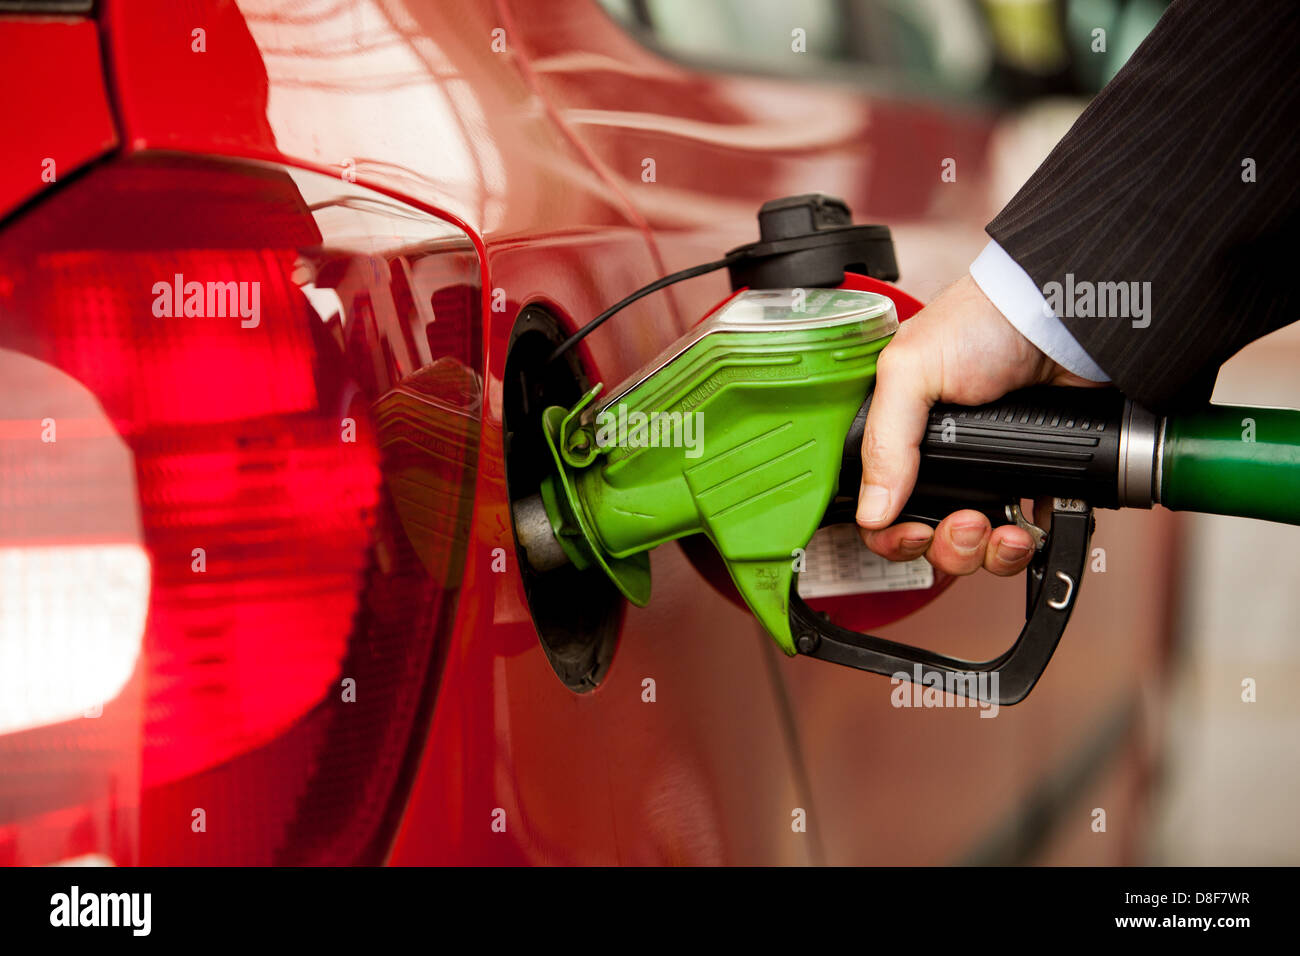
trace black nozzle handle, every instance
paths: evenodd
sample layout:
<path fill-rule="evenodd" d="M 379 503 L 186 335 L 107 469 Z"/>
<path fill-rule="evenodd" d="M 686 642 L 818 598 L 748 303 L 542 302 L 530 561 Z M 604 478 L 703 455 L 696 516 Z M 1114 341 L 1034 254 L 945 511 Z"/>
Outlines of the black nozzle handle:
<path fill-rule="evenodd" d="M 953 510 L 975 507 L 997 524 L 1018 520 L 1009 507 L 1024 498 L 1051 498 L 1051 516 L 1026 573 L 1026 621 L 1014 644 L 999 657 L 979 662 L 964 661 L 840 627 L 808 607 L 793 590 L 790 605 L 791 630 L 800 654 L 931 686 L 983 701 L 1014 704 L 1028 695 L 1050 661 L 1076 603 L 1093 529 L 1092 508 L 1133 503 L 1126 487 L 1148 473 L 1154 454 L 1154 417 L 1145 414 L 1136 430 L 1151 438 L 1137 449 L 1132 440 L 1136 406 L 1113 389 L 1038 387 L 1015 392 L 982 406 L 936 405 L 929 414 L 915 490 L 902 509 L 902 518 L 935 524 Z M 862 479 L 861 444 L 872 397 L 868 396 L 846 435 L 838 496 L 849 501 L 834 502 L 822 523 L 849 521 Z"/>
<path fill-rule="evenodd" d="M 922 514 L 937 501 L 982 508 L 991 502 L 1006 503 L 1043 496 L 1086 500 L 1092 507 L 1118 508 L 1126 400 L 1113 388 L 1040 387 L 1017 391 L 979 407 L 942 404 L 932 407 L 922 445 L 917 485 L 903 514 Z M 845 438 L 839 496 L 857 499 L 862 477 L 861 447 L 866 417 L 872 398 L 869 394 Z"/>
<path fill-rule="evenodd" d="M 1089 551 L 1093 525 L 1092 510 L 1081 500 L 1054 498 L 1052 506 L 1050 529 L 1044 548 L 1034 554 L 1026 574 L 1026 622 L 1009 650 L 995 658 L 973 663 L 838 626 L 827 616 L 808 607 L 793 586 L 790 597 L 791 631 L 799 654 L 931 687 L 984 702 L 1012 705 L 1026 698 L 1044 672 L 1064 632 L 1077 600 Z"/>

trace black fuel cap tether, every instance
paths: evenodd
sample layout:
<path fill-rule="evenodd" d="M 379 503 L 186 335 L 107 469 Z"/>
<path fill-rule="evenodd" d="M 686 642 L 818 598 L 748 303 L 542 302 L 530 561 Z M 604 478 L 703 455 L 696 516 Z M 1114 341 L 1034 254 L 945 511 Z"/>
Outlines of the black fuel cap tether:
<path fill-rule="evenodd" d="M 889 227 L 882 225 L 853 225 L 849 206 L 839 198 L 814 193 L 781 198 L 764 203 L 758 214 L 761 240 L 731 249 L 726 258 L 738 257 L 728 265 L 732 289 L 833 287 L 842 284 L 846 270 L 886 281 L 897 281 L 899 274 Z"/>

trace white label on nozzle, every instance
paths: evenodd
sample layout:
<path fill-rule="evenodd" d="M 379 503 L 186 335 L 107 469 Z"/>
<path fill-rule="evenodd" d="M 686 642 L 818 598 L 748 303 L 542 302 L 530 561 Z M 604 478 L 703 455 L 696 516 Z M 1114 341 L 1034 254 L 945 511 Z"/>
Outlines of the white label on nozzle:
<path fill-rule="evenodd" d="M 934 584 L 933 568 L 923 557 L 906 562 L 892 562 L 870 551 L 863 543 L 855 526 L 843 524 L 820 528 L 810 541 L 805 554 L 805 568 L 798 576 L 798 592 L 802 599 L 928 588 Z"/>

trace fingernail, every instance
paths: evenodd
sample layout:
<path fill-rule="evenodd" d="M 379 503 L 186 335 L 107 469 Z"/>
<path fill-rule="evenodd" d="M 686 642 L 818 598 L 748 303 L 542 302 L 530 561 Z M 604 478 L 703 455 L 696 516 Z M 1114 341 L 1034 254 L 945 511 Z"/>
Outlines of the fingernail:
<path fill-rule="evenodd" d="M 903 539 L 900 543 L 900 549 L 906 553 L 916 555 L 926 550 L 929 545 L 931 540 L 931 536 L 915 537 Z"/>
<path fill-rule="evenodd" d="M 1014 564 L 1023 559 L 1030 549 L 1028 546 L 1012 544 L 1002 540 L 998 545 L 996 555 L 999 561 L 1008 565 Z"/>
<path fill-rule="evenodd" d="M 868 523 L 873 523 L 883 520 L 889 509 L 890 496 L 889 491 L 886 487 L 877 485 L 868 485 L 863 488 L 860 498 L 857 518 L 859 522 Z"/>
<path fill-rule="evenodd" d="M 982 541 L 984 533 L 983 527 L 978 525 L 966 525 L 954 527 L 951 533 L 951 539 L 957 550 L 967 553 L 975 550 Z"/>

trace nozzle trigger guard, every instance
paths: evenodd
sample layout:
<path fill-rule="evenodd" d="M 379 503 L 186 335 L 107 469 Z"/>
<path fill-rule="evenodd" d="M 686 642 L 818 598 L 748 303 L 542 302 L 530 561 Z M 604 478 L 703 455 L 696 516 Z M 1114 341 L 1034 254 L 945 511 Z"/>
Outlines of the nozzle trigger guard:
<path fill-rule="evenodd" d="M 1057 498 L 1052 503 L 1051 524 L 1044 547 L 1037 551 L 1026 573 L 1026 621 L 1016 641 L 1001 656 L 982 662 L 970 662 L 839 627 L 808 607 L 792 587 L 790 598 L 790 624 L 796 647 L 800 654 L 887 676 L 919 682 L 976 700 L 1008 705 L 1018 703 L 1029 694 L 1047 666 L 1063 634 L 1077 600 L 1094 524 L 1091 508 L 1082 500 Z M 984 674 L 996 679 L 980 679 Z"/>

